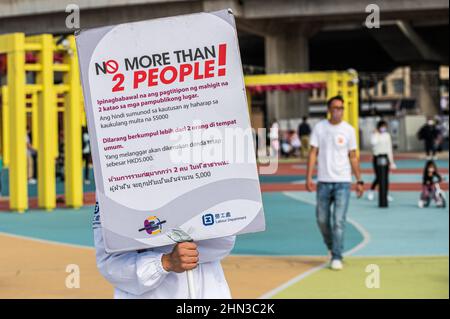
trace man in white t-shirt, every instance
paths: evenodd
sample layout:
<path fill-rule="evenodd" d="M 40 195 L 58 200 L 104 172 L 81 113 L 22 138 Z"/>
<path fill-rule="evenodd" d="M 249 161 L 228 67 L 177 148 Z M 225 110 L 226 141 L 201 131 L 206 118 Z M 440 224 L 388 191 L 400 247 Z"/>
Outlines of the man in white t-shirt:
<path fill-rule="evenodd" d="M 311 148 L 308 161 L 306 187 L 308 191 L 313 191 L 313 185 L 312 176 L 316 161 L 318 161 L 317 192 L 317 203 L 316 212 L 317 222 L 325 243 L 331 254 L 330 268 L 337 270 L 343 269 L 343 242 L 347 210 L 351 191 L 352 169 L 357 181 L 356 190 L 358 198 L 362 196 L 364 191 L 357 154 L 357 147 L 356 136 L 354 128 L 343 120 L 344 105 L 342 97 L 336 96 L 329 99 L 327 103 L 328 107 L 329 119 L 323 120 L 316 124 L 313 130 L 310 141 Z"/>

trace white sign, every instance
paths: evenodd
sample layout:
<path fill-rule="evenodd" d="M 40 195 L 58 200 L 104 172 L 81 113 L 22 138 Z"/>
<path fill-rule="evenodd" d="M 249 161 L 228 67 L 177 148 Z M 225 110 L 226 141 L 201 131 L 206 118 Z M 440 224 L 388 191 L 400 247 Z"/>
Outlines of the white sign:
<path fill-rule="evenodd" d="M 234 17 L 228 10 L 196 14 L 131 23 L 83 31 L 76 37 L 97 191 L 104 237 L 107 252 L 134 250 L 166 245 L 174 243 L 167 235 L 171 229 L 182 229 L 195 240 L 201 240 L 264 230 L 265 224 L 241 63 Z"/>

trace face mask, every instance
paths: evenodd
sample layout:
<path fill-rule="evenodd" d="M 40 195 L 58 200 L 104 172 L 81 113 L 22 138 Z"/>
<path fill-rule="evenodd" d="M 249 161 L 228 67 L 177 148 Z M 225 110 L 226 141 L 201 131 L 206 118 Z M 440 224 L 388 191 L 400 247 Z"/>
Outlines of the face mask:
<path fill-rule="evenodd" d="M 342 118 L 342 116 L 343 110 L 341 110 L 335 109 L 331 111 L 330 114 L 332 120 L 338 122 L 336 121 L 340 121 Z"/>
<path fill-rule="evenodd" d="M 386 127 L 382 127 L 379 129 L 380 133 L 384 133 L 387 132 L 387 128 Z"/>
<path fill-rule="evenodd" d="M 429 126 L 430 125 L 433 125 L 434 123 L 435 122 L 431 120 L 427 122 Z"/>
<path fill-rule="evenodd" d="M 339 121 L 341 118 L 339 115 L 335 114 L 332 113 L 331 115 L 331 119 L 334 121 Z"/>

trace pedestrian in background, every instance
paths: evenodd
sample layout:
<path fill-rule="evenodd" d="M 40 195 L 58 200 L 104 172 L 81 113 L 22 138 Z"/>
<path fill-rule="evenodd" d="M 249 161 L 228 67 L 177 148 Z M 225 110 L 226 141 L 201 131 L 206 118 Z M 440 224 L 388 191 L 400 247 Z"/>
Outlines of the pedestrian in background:
<path fill-rule="evenodd" d="M 273 157 L 278 157 L 279 152 L 280 148 L 279 133 L 279 125 L 276 119 L 272 122 L 272 124 L 269 131 L 270 147 L 270 156 Z"/>
<path fill-rule="evenodd" d="M 300 139 L 301 145 L 301 150 L 300 154 L 301 158 L 306 158 L 308 155 L 310 148 L 310 142 L 311 128 L 308 122 L 307 123 L 308 117 L 304 116 L 301 123 L 298 128 L 298 135 Z"/>
<path fill-rule="evenodd" d="M 436 154 L 436 140 L 438 137 L 438 130 L 436 129 L 435 122 L 432 118 L 428 118 L 427 123 L 422 126 L 418 132 L 418 136 L 419 140 L 423 140 L 424 142 L 426 157 L 427 160 L 431 160 L 431 159 L 435 160 L 437 159 Z"/>
<path fill-rule="evenodd" d="M 396 165 L 394 161 L 392 141 L 390 133 L 388 131 L 388 126 L 386 121 L 382 120 L 378 122 L 376 129 L 371 136 L 371 142 L 373 158 L 373 167 L 375 175 L 375 178 L 368 193 L 368 199 L 373 201 L 374 197 L 374 192 L 376 188 L 380 183 L 380 170 L 377 164 L 379 157 L 388 157 L 388 165 L 390 169 L 396 169 Z M 388 201 L 393 201 L 393 197 L 388 193 Z M 389 179 L 387 182 L 389 186 Z"/>

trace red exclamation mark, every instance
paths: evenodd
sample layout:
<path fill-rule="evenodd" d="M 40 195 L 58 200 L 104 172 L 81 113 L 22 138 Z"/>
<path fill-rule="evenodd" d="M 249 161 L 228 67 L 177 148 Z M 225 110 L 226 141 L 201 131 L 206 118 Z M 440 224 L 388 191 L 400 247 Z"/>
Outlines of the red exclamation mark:
<path fill-rule="evenodd" d="M 225 66 L 226 64 L 226 44 L 220 44 L 219 47 L 219 51 L 218 66 Z M 218 70 L 218 75 L 221 76 L 225 76 L 226 72 L 226 68 L 222 68 Z"/>

